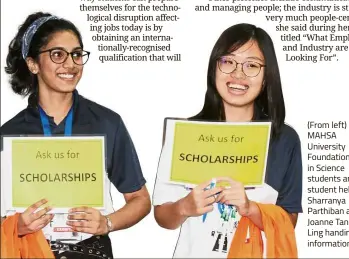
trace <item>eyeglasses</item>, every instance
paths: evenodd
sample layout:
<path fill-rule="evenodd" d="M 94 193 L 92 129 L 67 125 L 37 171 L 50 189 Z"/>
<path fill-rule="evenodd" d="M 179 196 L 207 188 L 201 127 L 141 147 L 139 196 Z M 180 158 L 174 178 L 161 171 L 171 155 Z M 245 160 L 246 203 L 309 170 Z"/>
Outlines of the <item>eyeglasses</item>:
<path fill-rule="evenodd" d="M 233 56 L 223 56 L 218 59 L 218 66 L 221 72 L 226 74 L 230 74 L 236 70 L 238 64 L 241 64 L 243 73 L 248 77 L 256 77 L 260 72 L 262 67 L 266 67 L 267 66 L 253 61 L 248 61 L 241 63 L 236 62 L 232 57 Z"/>
<path fill-rule="evenodd" d="M 84 65 L 88 61 L 90 53 L 89 51 L 79 50 L 81 49 L 70 52 L 60 48 L 53 48 L 48 50 L 40 51 L 39 54 L 41 54 L 47 52 L 49 52 L 50 57 L 52 61 L 53 62 L 57 64 L 61 64 L 65 62 L 67 60 L 68 56 L 71 56 L 73 61 L 76 65 Z"/>

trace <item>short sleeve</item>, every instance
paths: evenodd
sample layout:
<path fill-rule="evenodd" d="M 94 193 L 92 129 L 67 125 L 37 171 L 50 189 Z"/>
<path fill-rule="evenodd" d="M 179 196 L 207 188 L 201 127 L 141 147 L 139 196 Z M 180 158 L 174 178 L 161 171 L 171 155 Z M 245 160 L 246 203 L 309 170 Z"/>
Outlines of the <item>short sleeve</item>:
<path fill-rule="evenodd" d="M 162 150 L 159 161 L 157 172 L 154 189 L 152 199 L 152 204 L 155 206 L 170 202 L 175 202 L 184 197 L 189 193 L 183 186 L 170 183 L 169 181 L 170 177 L 170 170 L 171 166 L 170 161 L 170 149 L 166 147 L 166 143 Z"/>
<path fill-rule="evenodd" d="M 160 205 L 171 202 L 175 202 L 184 197 L 187 195 L 186 190 L 183 186 L 176 185 L 166 182 L 161 176 L 162 171 L 158 171 L 157 173 L 157 177 L 155 183 L 152 199 L 152 204 L 155 206 Z"/>
<path fill-rule="evenodd" d="M 110 180 L 118 190 L 119 192 L 124 193 L 131 193 L 139 190 L 145 185 L 146 181 L 143 175 L 138 157 L 133 143 L 131 138 L 121 117 L 120 117 L 114 143 L 112 158 L 112 163 L 111 174 L 109 174 Z"/>
<path fill-rule="evenodd" d="M 290 157 L 288 167 L 280 190 L 276 204 L 280 206 L 285 209 L 289 213 L 299 213 L 303 212 L 302 207 L 302 162 L 301 145 L 300 140 L 297 134 L 295 134 L 295 139 L 294 144 L 290 153 Z"/>

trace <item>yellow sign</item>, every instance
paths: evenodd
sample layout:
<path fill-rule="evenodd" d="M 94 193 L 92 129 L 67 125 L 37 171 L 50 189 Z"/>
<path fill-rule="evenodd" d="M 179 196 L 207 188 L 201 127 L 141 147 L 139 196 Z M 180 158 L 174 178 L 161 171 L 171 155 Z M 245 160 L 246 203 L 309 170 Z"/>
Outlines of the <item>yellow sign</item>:
<path fill-rule="evenodd" d="M 174 128 L 174 137 L 172 157 L 172 164 L 170 181 L 179 183 L 192 184 L 199 184 L 211 179 L 219 177 L 229 177 L 237 181 L 241 182 L 246 186 L 258 186 L 263 184 L 269 144 L 270 129 L 271 123 L 247 123 L 243 124 L 221 123 L 176 122 Z"/>
<path fill-rule="evenodd" d="M 89 139 L 83 138 L 51 138 L 29 139 L 22 138 L 12 140 L 12 206 L 15 208 L 22 207 L 26 207 L 43 198 L 48 199 L 51 207 L 58 208 L 69 208 L 79 206 L 86 206 L 99 208 L 104 207 L 104 147 L 103 138 L 93 138 Z"/>

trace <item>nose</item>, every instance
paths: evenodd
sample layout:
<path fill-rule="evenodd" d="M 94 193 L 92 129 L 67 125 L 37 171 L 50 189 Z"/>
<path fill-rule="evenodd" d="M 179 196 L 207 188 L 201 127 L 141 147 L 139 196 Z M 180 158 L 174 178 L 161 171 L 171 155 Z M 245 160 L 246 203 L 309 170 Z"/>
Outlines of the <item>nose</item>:
<path fill-rule="evenodd" d="M 71 54 L 70 56 L 69 54 L 65 62 L 63 63 L 63 67 L 67 68 L 71 68 L 75 66 L 75 62 L 74 64 Z"/>
<path fill-rule="evenodd" d="M 237 79 L 244 78 L 245 78 L 245 73 L 244 75 L 242 64 L 237 64 L 235 70 L 229 75 L 232 77 L 239 78 Z"/>

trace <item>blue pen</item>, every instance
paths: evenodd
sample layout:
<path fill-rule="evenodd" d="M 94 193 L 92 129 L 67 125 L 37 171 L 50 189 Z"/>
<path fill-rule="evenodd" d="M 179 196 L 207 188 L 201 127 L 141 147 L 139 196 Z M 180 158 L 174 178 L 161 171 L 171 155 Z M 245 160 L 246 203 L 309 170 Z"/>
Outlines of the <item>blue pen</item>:
<path fill-rule="evenodd" d="M 212 179 L 211 183 L 210 184 L 209 189 L 211 189 L 215 188 L 216 184 L 216 179 Z M 202 222 L 205 222 L 207 215 L 207 214 L 206 212 L 203 216 L 202 220 L 204 221 Z"/>

